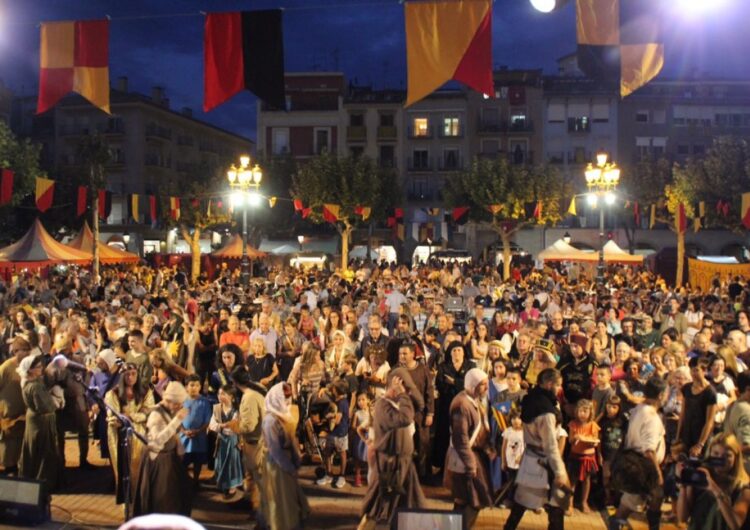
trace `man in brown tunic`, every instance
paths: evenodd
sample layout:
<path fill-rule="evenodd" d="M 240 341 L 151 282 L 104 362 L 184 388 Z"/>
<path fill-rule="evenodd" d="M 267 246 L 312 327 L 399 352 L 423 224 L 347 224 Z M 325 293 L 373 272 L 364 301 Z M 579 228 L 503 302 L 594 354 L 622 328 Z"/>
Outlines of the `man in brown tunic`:
<path fill-rule="evenodd" d="M 433 423 L 434 411 L 434 390 L 433 379 L 429 369 L 425 363 L 418 362 L 415 357 L 415 343 L 406 340 L 399 348 L 400 365 L 408 370 L 410 376 L 424 403 L 421 409 L 415 409 L 414 423 L 416 430 L 414 439 L 415 449 L 415 462 L 420 479 L 428 477 L 430 471 L 428 458 L 430 451 L 430 428 Z"/>
<path fill-rule="evenodd" d="M 31 346 L 23 337 L 16 337 L 12 342 L 10 349 L 11 356 L 0 367 L 0 464 L 5 474 L 16 474 L 18 469 L 18 461 L 20 457 L 24 433 L 24 421 L 26 409 L 23 399 L 20 383 L 20 377 L 16 371 L 21 360 L 30 354 Z"/>

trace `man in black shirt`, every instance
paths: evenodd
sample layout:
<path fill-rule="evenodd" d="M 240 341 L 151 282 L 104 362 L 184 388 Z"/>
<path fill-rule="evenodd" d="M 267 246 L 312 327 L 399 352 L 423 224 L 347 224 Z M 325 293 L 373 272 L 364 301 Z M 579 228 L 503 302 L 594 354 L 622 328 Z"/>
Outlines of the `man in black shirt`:
<path fill-rule="evenodd" d="M 642 349 L 641 339 L 635 332 L 635 322 L 633 318 L 629 317 L 624 317 L 621 322 L 621 327 L 622 333 L 615 335 L 614 339 L 616 344 L 623 341 L 628 343 L 633 349 L 640 352 Z"/>
<path fill-rule="evenodd" d="M 590 399 L 592 392 L 592 375 L 596 366 L 595 361 L 586 353 L 588 338 L 584 335 L 570 335 L 569 353 L 564 354 L 558 363 L 557 368 L 562 375 L 563 380 L 562 385 L 563 394 L 565 399 L 565 411 L 569 418 L 572 418 L 575 405 L 580 399 Z"/>

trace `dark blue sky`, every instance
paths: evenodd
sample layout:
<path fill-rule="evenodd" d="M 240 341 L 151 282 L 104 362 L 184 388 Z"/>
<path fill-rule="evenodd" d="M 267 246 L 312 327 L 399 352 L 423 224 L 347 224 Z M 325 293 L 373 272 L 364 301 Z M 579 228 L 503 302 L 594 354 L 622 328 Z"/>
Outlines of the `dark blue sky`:
<path fill-rule="evenodd" d="M 351 79 L 381 87 L 404 87 L 406 75 L 403 6 L 396 0 L 276 0 L 239 1 L 225 0 L 0 0 L 0 77 L 18 94 L 35 94 L 38 74 L 38 22 L 45 20 L 74 20 L 111 16 L 110 73 L 113 82 L 120 75 L 128 76 L 131 89 L 148 94 L 153 85 L 165 86 L 173 108 L 192 107 L 197 116 L 244 135 L 255 137 L 255 98 L 248 93 L 238 96 L 208 114 L 202 114 L 202 74 L 203 18 L 198 12 L 285 7 L 285 49 L 287 71 L 340 69 Z M 714 77 L 750 78 L 750 33 L 746 24 L 750 17 L 750 0 L 665 0 L 671 7 L 693 2 L 724 3 L 723 9 L 686 17 L 677 7 L 668 8 L 665 16 L 666 76 L 677 77 L 704 74 Z M 493 23 L 494 64 L 520 68 L 542 67 L 548 73 L 555 73 L 555 59 L 575 50 L 574 1 L 558 12 L 545 15 L 535 11 L 527 0 L 495 0 Z M 176 15 L 157 18 L 139 18 L 160 15 Z"/>

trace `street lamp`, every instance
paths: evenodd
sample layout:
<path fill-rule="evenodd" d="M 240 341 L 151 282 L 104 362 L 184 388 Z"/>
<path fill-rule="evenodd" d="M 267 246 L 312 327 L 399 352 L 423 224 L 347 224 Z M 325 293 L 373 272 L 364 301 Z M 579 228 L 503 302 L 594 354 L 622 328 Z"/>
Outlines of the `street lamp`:
<path fill-rule="evenodd" d="M 615 191 L 620 179 L 620 170 L 614 162 L 608 162 L 608 154 L 601 152 L 596 154 L 596 165 L 589 163 L 585 171 L 585 177 L 588 188 L 587 200 L 592 207 L 597 207 L 600 200 L 605 204 L 599 205 L 600 220 L 599 227 L 600 248 L 597 269 L 597 281 L 600 285 L 604 283 L 604 206 L 614 204 L 616 198 Z"/>
<path fill-rule="evenodd" d="M 123 235 L 123 241 L 126 247 L 127 247 L 131 237 L 128 231 L 126 230 Z"/>
<path fill-rule="evenodd" d="M 550 13 L 554 11 L 562 8 L 566 4 L 568 0 L 530 0 L 530 2 L 535 9 L 543 13 Z"/>
<path fill-rule="evenodd" d="M 566 231 L 563 236 L 563 240 L 566 244 L 570 244 L 571 240 L 571 235 Z"/>
<path fill-rule="evenodd" d="M 299 251 L 302 252 L 303 250 L 303 245 L 305 238 L 303 235 L 298 235 L 297 238 L 299 245 Z"/>
<path fill-rule="evenodd" d="M 251 167 L 250 156 L 242 155 L 239 161 L 239 167 L 232 164 L 227 172 L 227 177 L 231 189 L 234 190 L 231 197 L 234 205 L 243 207 L 242 247 L 241 270 L 241 281 L 244 286 L 248 286 L 250 277 L 250 266 L 247 253 L 247 210 L 249 206 L 256 206 L 260 203 L 261 197 L 259 193 L 259 189 L 262 178 L 262 171 L 258 163 Z"/>

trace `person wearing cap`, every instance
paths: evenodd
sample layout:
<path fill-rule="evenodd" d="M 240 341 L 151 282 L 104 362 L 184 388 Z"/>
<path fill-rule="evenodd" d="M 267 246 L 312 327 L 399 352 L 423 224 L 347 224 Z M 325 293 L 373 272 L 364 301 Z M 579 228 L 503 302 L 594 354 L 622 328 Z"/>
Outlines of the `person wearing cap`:
<path fill-rule="evenodd" d="M 18 470 L 18 461 L 20 457 L 24 433 L 24 425 L 26 409 L 23 399 L 21 384 L 21 378 L 17 371 L 22 360 L 30 354 L 31 346 L 25 339 L 19 336 L 13 339 L 10 344 L 10 350 L 11 357 L 0 365 L 0 463 L 5 474 L 16 474 Z"/>
<path fill-rule="evenodd" d="M 178 436 L 182 422 L 188 415 L 188 410 L 182 406 L 188 398 L 188 393 L 181 383 L 173 381 L 168 384 L 159 403 L 148 416 L 147 425 L 148 453 L 143 459 L 137 481 L 133 512 L 135 516 L 153 513 L 171 513 L 189 516 L 191 511 L 192 495 L 188 474 L 182 462 L 183 447 Z"/>
<path fill-rule="evenodd" d="M 564 353 L 557 365 L 563 379 L 562 389 L 565 400 L 565 411 L 568 418 L 574 418 L 573 410 L 577 402 L 581 399 L 590 399 L 592 392 L 592 377 L 596 366 L 594 361 L 587 352 L 588 338 L 584 335 L 576 334 L 569 337 L 569 351 Z"/>
<path fill-rule="evenodd" d="M 486 406 L 486 399 L 488 391 L 488 375 L 480 368 L 471 368 L 464 377 L 464 389 L 450 402 L 450 445 L 447 452 L 445 466 L 444 485 L 450 489 L 454 500 L 454 510 L 463 511 L 466 528 L 473 528 L 481 508 L 492 506 L 492 489 L 489 473 L 489 463 L 497 455 L 489 443 L 490 431 Z"/>

